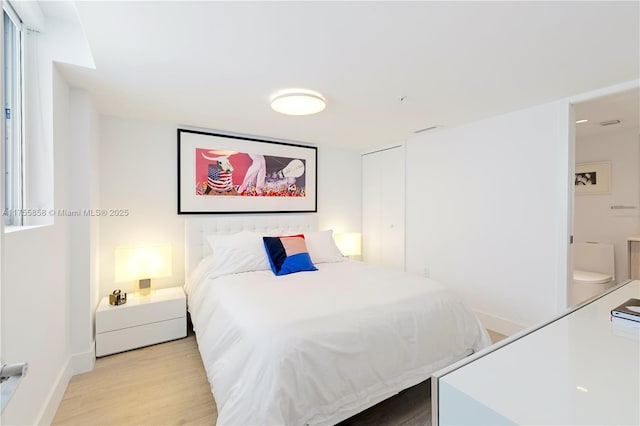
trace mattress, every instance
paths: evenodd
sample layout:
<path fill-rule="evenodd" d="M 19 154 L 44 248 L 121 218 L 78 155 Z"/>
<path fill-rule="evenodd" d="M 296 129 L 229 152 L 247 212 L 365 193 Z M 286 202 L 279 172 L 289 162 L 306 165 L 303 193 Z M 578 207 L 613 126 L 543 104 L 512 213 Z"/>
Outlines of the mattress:
<path fill-rule="evenodd" d="M 189 307 L 199 348 L 218 410 L 218 425 L 273 425 L 334 424 L 428 378 L 435 371 L 489 345 L 489 338 L 472 310 L 445 285 L 425 278 L 353 261 L 317 264 L 318 270 L 276 277 L 271 271 L 258 271 L 219 276 L 203 267 L 186 288 Z"/>

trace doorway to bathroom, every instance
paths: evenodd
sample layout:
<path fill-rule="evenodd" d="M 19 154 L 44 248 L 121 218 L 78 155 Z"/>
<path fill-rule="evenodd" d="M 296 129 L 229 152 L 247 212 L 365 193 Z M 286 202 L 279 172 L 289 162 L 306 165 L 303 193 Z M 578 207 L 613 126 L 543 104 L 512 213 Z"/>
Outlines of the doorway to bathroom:
<path fill-rule="evenodd" d="M 635 89 L 608 95 L 574 104 L 575 128 L 575 170 L 572 179 L 574 183 L 572 260 L 574 274 L 568 290 L 569 305 L 574 306 L 605 291 L 615 284 L 640 276 L 640 256 L 636 255 L 634 239 L 640 240 L 640 89 Z"/>

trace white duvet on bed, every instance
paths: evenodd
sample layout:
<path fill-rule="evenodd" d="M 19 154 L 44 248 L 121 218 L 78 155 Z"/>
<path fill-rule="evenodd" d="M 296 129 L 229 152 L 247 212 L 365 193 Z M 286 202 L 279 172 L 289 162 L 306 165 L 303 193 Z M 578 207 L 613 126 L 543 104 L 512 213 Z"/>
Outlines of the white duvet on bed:
<path fill-rule="evenodd" d="M 431 373 L 487 345 L 490 341 L 474 313 L 453 293 L 441 284 L 424 278 L 352 261 L 316 265 L 319 270 L 276 277 L 270 270 L 219 276 L 203 274 L 201 279 L 188 285 L 188 301 L 199 347 L 217 407 L 219 425 L 334 424 L 406 388 L 426 380 Z"/>

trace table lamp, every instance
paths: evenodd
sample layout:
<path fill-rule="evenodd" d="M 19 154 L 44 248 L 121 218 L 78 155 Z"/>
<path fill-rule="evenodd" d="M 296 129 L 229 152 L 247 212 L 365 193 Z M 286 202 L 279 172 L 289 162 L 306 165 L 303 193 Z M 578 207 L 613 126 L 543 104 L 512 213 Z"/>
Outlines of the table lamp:
<path fill-rule="evenodd" d="M 354 232 L 349 232 L 347 233 L 338 233 L 334 235 L 335 242 L 342 254 L 347 257 L 356 256 L 361 256 L 361 234 Z"/>
<path fill-rule="evenodd" d="M 163 245 L 156 245 L 132 247 L 119 247 L 114 250 L 115 276 L 115 282 L 125 282 L 138 280 L 138 289 L 141 295 L 146 295 L 150 294 L 151 288 L 151 279 L 172 276 L 172 247 L 168 244 Z"/>

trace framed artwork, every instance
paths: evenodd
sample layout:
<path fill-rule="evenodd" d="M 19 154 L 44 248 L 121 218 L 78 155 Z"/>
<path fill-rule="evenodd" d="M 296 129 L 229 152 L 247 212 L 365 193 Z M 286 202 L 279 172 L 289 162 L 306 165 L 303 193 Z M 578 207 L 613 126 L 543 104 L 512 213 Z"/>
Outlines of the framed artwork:
<path fill-rule="evenodd" d="M 182 129 L 177 129 L 178 181 L 178 214 L 259 213 L 317 212 L 317 148 L 303 145 Z"/>
<path fill-rule="evenodd" d="M 606 194 L 610 192 L 611 188 L 611 180 L 610 161 L 603 161 L 601 162 L 593 162 L 576 164 L 574 184 L 576 195 L 589 195 Z"/>

